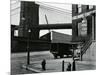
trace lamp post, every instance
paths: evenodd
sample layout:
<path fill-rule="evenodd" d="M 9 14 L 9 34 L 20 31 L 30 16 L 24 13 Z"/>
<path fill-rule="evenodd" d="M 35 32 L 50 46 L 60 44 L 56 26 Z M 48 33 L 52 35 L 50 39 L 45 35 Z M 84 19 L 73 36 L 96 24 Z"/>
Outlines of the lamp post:
<path fill-rule="evenodd" d="M 73 61 L 74 59 L 74 46 L 72 44 L 72 52 L 73 50 L 72 56 Z"/>
<path fill-rule="evenodd" d="M 75 71 L 76 70 L 76 66 L 74 56 L 75 58 L 74 53 L 75 48 L 72 44 L 73 54 L 73 60 L 72 67 L 72 71 Z"/>
<path fill-rule="evenodd" d="M 29 37 L 31 30 L 29 29 L 27 33 L 28 37 L 27 35 L 27 65 L 31 64 L 30 63 L 30 52 L 29 45 L 29 41 L 30 35 Z"/>

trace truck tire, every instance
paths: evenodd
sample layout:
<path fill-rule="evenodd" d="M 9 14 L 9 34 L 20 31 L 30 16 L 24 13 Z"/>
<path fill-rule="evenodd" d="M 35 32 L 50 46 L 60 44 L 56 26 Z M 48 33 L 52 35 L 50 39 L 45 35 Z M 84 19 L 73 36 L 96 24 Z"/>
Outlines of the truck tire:
<path fill-rule="evenodd" d="M 54 59 L 57 59 L 57 55 L 54 55 Z"/>
<path fill-rule="evenodd" d="M 63 55 L 60 55 L 60 58 L 63 58 Z"/>

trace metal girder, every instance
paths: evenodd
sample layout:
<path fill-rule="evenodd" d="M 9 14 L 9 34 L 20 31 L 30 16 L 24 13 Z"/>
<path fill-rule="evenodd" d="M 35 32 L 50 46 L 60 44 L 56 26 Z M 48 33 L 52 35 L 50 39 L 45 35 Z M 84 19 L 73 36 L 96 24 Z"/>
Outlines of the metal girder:
<path fill-rule="evenodd" d="M 72 24 L 49 24 L 47 25 L 41 25 L 32 27 L 32 28 L 41 29 L 72 29 Z"/>
<path fill-rule="evenodd" d="M 68 23 L 70 24 L 47 24 L 49 25 L 45 24 L 35 25 L 34 27 L 34 25 L 30 27 L 27 28 L 32 29 L 37 29 L 41 30 L 52 29 L 72 29 L 72 24 Z M 21 26 L 16 26 L 18 27 L 14 27 L 17 28 L 24 28 Z"/>
<path fill-rule="evenodd" d="M 72 29 L 72 24 L 70 23 L 69 24 L 48 24 L 48 25 L 47 24 L 33 25 L 33 26 L 28 27 L 29 29 L 39 29 L 39 30 L 45 30 L 45 29 Z M 19 26 L 17 28 L 23 28 L 23 27 Z M 15 28 L 16 28 L 16 27 Z"/>

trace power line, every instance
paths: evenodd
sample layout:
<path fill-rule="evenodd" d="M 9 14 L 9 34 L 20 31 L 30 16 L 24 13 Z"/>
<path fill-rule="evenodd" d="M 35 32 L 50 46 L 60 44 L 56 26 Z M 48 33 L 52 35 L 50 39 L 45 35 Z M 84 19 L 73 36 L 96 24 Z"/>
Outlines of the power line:
<path fill-rule="evenodd" d="M 45 4 L 43 5 L 43 3 L 42 3 L 42 7 L 48 8 L 49 11 L 51 9 L 53 10 L 53 9 L 59 11 L 59 13 L 61 12 L 61 13 L 68 13 L 68 14 L 72 14 L 71 10 L 67 10 L 66 12 L 64 9 L 61 8 L 55 7 L 54 6 L 50 6 L 50 5 Z M 11 10 L 12 11 L 19 9 L 20 7 L 15 8 Z M 41 4 L 40 5 L 41 5 Z M 41 7 L 41 6 L 40 6 Z"/>
<path fill-rule="evenodd" d="M 67 10 L 60 10 L 56 8 L 47 7 L 48 9 L 52 9 L 56 10 L 60 12 L 63 12 L 68 13 L 66 12 L 71 13 L 71 11 L 69 10 L 65 11 Z"/>
<path fill-rule="evenodd" d="M 47 3 L 58 4 L 62 4 L 67 5 L 65 4 L 70 5 L 71 5 L 71 3 L 67 3 L 55 2 L 47 2 L 43 1 L 40 3 Z M 34 1 L 37 2 L 41 2 L 39 1 Z"/>
<path fill-rule="evenodd" d="M 45 9 L 55 11 L 60 14 L 66 14 L 64 13 L 69 14 L 73 14 L 71 12 L 67 12 L 54 9 L 50 8 L 47 8 Z M 41 8 L 42 8 L 42 7 L 41 6 Z M 45 7 L 44 6 L 44 8 L 45 8 Z"/>
<path fill-rule="evenodd" d="M 52 6 L 52 7 L 49 5 L 46 4 L 42 5 L 42 7 L 43 7 L 49 10 L 55 10 L 53 11 L 58 10 L 55 12 L 62 14 L 62 13 L 66 13 L 72 15 L 72 12 L 70 10 L 66 10 L 69 12 L 66 12 L 63 8 L 64 11 L 58 9 L 60 8 L 56 7 L 56 8 Z M 20 6 L 13 9 L 10 10 L 13 11 L 14 11 L 20 8 L 20 7 Z M 40 7 L 41 9 L 41 5 Z"/>
<path fill-rule="evenodd" d="M 58 12 L 56 11 L 58 13 L 62 14 L 63 13 L 71 14 L 73 13 L 67 12 L 66 12 L 58 10 Z M 18 8 L 11 9 L 11 11 L 14 11 L 20 8 L 21 7 L 16 7 Z M 48 8 L 48 10 L 54 10 L 52 8 Z"/>
<path fill-rule="evenodd" d="M 49 10 L 56 10 L 60 13 L 67 13 L 72 14 L 72 11 L 71 10 L 67 10 L 67 11 L 61 8 L 56 7 L 45 4 L 41 3 L 43 4 L 36 3 L 39 4 L 42 9 L 42 7 L 45 8 Z"/>
<path fill-rule="evenodd" d="M 50 5 L 40 2 L 35 4 L 39 4 L 40 6 L 44 6 L 57 9 L 57 10 L 61 10 L 65 11 L 66 10 L 55 6 Z M 70 11 L 72 10 L 68 10 L 66 11 Z"/>
<path fill-rule="evenodd" d="M 42 3 L 42 2 L 35 1 L 38 2 L 37 4 L 41 3 L 40 6 L 41 4 L 47 7 L 50 6 L 48 7 L 53 7 L 57 9 L 58 10 L 66 10 L 58 7 L 57 7 L 50 5 L 44 3 L 51 3 L 51 2 L 46 2 Z M 12 4 L 15 4 L 21 2 L 19 1 L 20 0 L 16 1 L 17 2 Z M 56 4 L 65 4 L 63 3 L 54 3 Z M 68 10 L 66 11 L 70 11 L 72 10 Z M 55 2 L 52 2 L 53 3 Z"/>

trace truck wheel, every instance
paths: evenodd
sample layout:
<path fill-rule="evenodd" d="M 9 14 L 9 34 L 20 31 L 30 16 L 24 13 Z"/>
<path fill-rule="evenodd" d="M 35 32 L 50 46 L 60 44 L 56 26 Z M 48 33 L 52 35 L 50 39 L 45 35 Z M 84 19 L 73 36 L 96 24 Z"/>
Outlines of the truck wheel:
<path fill-rule="evenodd" d="M 60 55 L 60 58 L 63 58 L 63 55 Z"/>
<path fill-rule="evenodd" d="M 54 59 L 57 59 L 57 55 L 54 55 Z"/>

